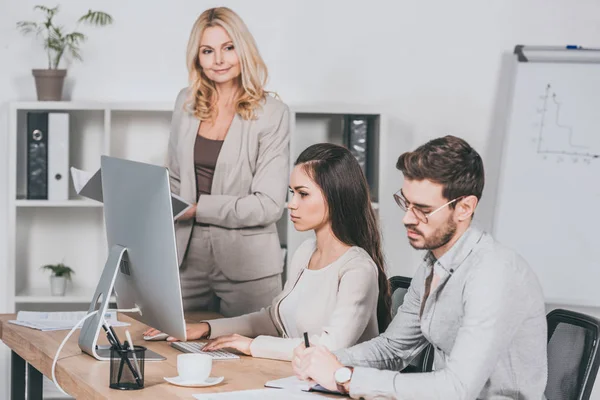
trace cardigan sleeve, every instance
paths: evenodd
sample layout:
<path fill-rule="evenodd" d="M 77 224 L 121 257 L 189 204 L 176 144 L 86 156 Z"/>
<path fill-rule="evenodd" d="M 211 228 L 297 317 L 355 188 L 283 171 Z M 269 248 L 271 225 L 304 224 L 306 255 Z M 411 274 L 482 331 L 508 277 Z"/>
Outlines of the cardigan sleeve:
<path fill-rule="evenodd" d="M 372 316 L 376 311 L 378 296 L 377 270 L 373 261 L 364 257 L 356 257 L 346 263 L 340 271 L 336 305 L 329 319 L 319 334 L 312 335 L 309 339 L 311 343 L 323 345 L 333 351 L 355 345 L 363 334 Z M 256 357 L 286 360 L 291 360 L 294 348 L 302 343 L 303 338 L 284 338 L 268 336 L 259 336 L 252 342 L 251 349 L 252 355 Z M 321 310 L 313 310 L 315 314 Z"/>

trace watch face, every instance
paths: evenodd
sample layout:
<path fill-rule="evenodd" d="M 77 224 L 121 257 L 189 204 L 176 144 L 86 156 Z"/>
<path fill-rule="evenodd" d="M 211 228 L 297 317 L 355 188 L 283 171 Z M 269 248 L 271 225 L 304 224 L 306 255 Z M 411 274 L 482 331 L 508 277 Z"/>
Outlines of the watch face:
<path fill-rule="evenodd" d="M 337 383 L 344 383 L 350 380 L 351 378 L 352 372 L 350 369 L 346 367 L 342 367 L 335 371 L 334 378 Z"/>

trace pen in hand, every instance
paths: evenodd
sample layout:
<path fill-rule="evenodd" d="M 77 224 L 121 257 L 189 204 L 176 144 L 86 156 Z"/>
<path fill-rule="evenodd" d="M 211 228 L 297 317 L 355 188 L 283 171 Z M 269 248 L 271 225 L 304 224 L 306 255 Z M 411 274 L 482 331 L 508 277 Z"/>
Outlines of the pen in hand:
<path fill-rule="evenodd" d="M 310 345 L 307 332 L 304 332 L 303 334 L 305 347 L 308 348 L 310 347 Z"/>

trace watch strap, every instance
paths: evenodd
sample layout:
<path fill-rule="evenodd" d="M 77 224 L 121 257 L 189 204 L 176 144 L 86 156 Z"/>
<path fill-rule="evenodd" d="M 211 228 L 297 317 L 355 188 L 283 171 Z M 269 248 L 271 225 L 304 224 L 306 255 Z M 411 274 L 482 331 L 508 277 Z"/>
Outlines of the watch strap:
<path fill-rule="evenodd" d="M 350 379 L 344 382 L 340 382 L 342 383 L 336 381 L 337 391 L 345 395 L 349 394 L 349 390 L 346 390 L 346 387 L 343 385 L 349 382 L 351 380 L 353 372 L 354 372 L 354 367 L 349 366 L 345 366 L 345 368 L 348 368 L 351 372 Z"/>

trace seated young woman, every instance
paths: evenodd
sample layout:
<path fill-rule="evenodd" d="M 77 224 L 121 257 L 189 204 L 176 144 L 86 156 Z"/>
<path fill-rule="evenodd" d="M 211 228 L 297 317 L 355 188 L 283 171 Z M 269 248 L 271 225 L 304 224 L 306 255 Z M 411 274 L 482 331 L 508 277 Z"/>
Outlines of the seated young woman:
<path fill-rule="evenodd" d="M 379 227 L 371 205 L 368 185 L 359 164 L 348 149 L 336 145 L 324 143 L 310 146 L 299 155 L 291 175 L 288 207 L 291 220 L 298 231 L 314 231 L 315 237 L 302 243 L 293 256 L 287 281 L 282 292 L 273 300 L 272 305 L 259 311 L 237 317 L 211 320 L 187 325 L 187 339 L 216 338 L 204 347 L 205 352 L 229 348 L 254 357 L 291 360 L 294 348 L 302 342 L 303 334 L 307 332 L 311 343 L 324 345 L 332 351 L 348 347 L 375 337 L 386 328 L 390 321 L 390 291 L 383 260 Z M 158 331 L 151 329 L 144 334 L 153 335 Z M 169 341 L 178 340 L 171 337 Z"/>

